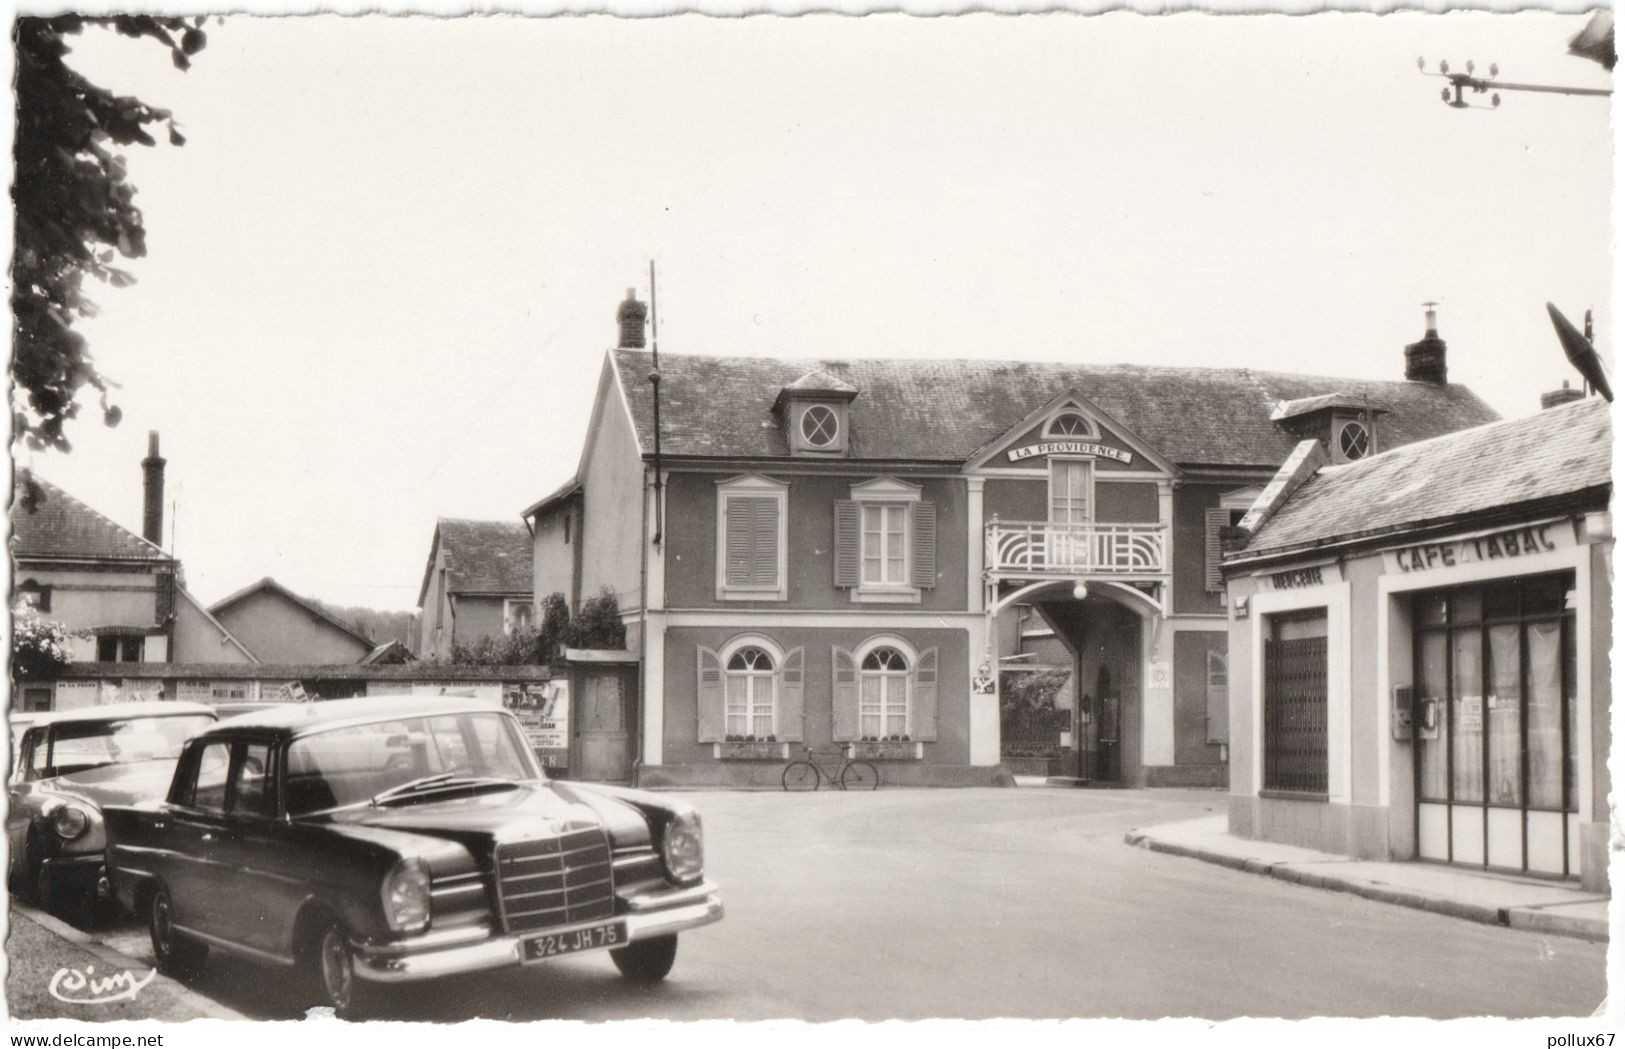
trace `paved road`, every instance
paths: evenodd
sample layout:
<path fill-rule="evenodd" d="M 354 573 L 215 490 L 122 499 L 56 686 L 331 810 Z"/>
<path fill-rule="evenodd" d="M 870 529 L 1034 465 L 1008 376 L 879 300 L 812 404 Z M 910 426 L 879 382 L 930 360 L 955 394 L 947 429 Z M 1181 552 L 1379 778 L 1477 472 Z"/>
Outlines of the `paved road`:
<path fill-rule="evenodd" d="M 1126 830 L 1223 810 L 1224 796 L 1200 791 L 889 790 L 866 794 L 698 793 L 687 795 L 705 815 L 709 875 L 722 886 L 729 914 L 723 923 L 684 936 L 672 978 L 651 991 L 627 986 L 603 954 L 447 981 L 389 996 L 389 1013 L 403 1019 L 448 1020 L 479 1016 L 531 1019 L 881 1018 L 1353 1016 L 1589 1015 L 1605 995 L 1603 945 L 1468 923 L 1125 846 Z M 300 1015 L 277 970 L 228 961 L 214 966 L 197 989 L 247 1014 L 280 1018 Z M 143 931 L 129 927 L 111 938 L 126 953 L 150 958 Z"/>

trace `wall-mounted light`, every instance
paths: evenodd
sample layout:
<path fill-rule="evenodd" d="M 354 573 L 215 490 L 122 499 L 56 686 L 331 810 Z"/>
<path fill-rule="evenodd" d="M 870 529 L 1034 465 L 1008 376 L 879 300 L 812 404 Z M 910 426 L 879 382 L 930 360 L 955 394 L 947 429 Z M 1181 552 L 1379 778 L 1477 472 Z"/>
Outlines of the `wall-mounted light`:
<path fill-rule="evenodd" d="M 1075 583 L 1072 591 L 1074 598 L 1081 601 L 1085 599 L 1088 594 L 1088 590 L 1084 581 L 1080 580 Z"/>

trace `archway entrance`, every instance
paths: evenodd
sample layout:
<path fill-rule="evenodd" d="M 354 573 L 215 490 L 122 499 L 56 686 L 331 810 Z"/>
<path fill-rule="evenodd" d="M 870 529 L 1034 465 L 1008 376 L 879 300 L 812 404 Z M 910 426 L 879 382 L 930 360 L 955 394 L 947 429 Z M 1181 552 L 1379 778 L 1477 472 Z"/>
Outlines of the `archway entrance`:
<path fill-rule="evenodd" d="M 1072 656 L 1073 762 L 1076 777 L 1085 782 L 1104 785 L 1132 784 L 1139 781 L 1141 744 L 1142 619 L 1118 601 L 1091 592 L 1083 601 L 1073 597 L 1068 587 L 1038 595 L 1033 605 Z"/>

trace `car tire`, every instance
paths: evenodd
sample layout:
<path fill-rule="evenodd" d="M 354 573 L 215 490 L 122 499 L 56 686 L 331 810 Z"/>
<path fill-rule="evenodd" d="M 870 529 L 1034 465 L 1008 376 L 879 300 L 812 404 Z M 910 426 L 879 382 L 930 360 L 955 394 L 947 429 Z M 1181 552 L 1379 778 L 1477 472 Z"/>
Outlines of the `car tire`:
<path fill-rule="evenodd" d="M 666 977 L 674 966 L 678 936 L 673 934 L 635 942 L 623 948 L 610 950 L 611 957 L 623 977 L 634 983 L 657 983 Z"/>
<path fill-rule="evenodd" d="M 156 967 L 165 975 L 187 982 L 201 975 L 207 960 L 208 950 L 207 946 L 190 939 L 174 928 L 172 902 L 166 888 L 160 886 L 152 895 L 148 902 L 147 915 Z"/>
<path fill-rule="evenodd" d="M 353 950 L 343 926 L 337 920 L 329 919 L 316 925 L 302 952 L 301 965 L 308 990 L 307 998 L 315 1005 L 332 1009 L 340 1020 L 357 1021 L 367 1019 L 370 1014 L 371 993 L 368 984 L 356 975 Z"/>

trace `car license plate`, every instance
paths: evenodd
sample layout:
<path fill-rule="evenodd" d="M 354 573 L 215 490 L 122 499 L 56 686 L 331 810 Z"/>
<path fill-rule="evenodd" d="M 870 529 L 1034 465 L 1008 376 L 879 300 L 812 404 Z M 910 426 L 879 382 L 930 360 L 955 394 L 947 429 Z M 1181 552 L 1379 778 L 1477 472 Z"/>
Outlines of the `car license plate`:
<path fill-rule="evenodd" d="M 525 961 L 539 961 L 566 954 L 590 950 L 623 946 L 628 942 L 625 921 L 612 921 L 553 933 L 546 933 L 526 938 L 523 942 L 523 956 Z"/>

